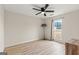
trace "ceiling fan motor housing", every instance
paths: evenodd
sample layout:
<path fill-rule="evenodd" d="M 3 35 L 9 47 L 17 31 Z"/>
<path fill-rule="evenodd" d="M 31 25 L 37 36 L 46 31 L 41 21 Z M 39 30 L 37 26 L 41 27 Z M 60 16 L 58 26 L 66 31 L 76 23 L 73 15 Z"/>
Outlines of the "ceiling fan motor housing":
<path fill-rule="evenodd" d="M 46 10 L 43 8 L 41 8 L 41 11 L 44 12 Z"/>

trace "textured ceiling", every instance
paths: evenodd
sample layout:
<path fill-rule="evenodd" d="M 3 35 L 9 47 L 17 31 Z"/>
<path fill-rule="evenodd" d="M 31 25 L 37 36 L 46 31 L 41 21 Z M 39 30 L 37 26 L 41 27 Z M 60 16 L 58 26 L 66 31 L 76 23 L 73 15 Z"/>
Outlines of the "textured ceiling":
<path fill-rule="evenodd" d="M 5 4 L 4 6 L 5 10 L 7 10 L 13 12 L 19 13 L 31 16 L 42 17 L 43 17 L 43 14 L 35 15 L 35 14 L 39 12 L 37 11 L 32 9 L 33 7 L 34 9 L 34 7 L 39 9 L 39 7 L 43 7 L 45 5 L 43 4 Z M 79 9 L 79 4 L 50 4 L 50 6 L 46 9 L 50 10 L 48 9 L 52 10 L 56 10 L 55 11 L 54 13 L 47 13 L 47 17 L 54 16 L 66 13 L 74 11 Z"/>

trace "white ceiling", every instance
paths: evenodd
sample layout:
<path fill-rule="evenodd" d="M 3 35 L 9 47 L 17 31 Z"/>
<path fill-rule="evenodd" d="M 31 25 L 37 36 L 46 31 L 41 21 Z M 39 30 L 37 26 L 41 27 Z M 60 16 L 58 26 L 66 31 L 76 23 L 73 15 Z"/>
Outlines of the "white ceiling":
<path fill-rule="evenodd" d="M 36 9 L 36 7 L 38 8 L 44 6 L 44 4 L 8 4 L 6 5 L 5 3 L 4 7 L 6 11 L 7 10 L 13 12 L 19 13 L 31 16 L 37 16 L 35 17 L 39 16 L 37 17 L 43 17 L 43 15 L 42 14 L 36 15 L 34 14 L 38 13 L 38 11 L 31 9 L 35 7 Z M 54 17 L 56 15 L 58 15 L 70 12 L 74 11 L 79 9 L 79 4 L 50 4 L 51 5 L 47 8 L 51 10 L 55 10 L 55 12 L 53 13 L 47 13 L 47 17 L 53 16 L 54 13 Z M 38 7 L 36 6 L 40 6 Z"/>

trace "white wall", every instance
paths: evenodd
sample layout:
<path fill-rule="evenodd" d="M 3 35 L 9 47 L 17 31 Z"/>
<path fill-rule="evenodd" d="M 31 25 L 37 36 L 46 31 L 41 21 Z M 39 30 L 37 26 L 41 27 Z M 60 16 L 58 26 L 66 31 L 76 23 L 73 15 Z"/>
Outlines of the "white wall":
<path fill-rule="evenodd" d="M 4 50 L 4 10 L 2 5 L 0 5 L 0 52 L 3 52 Z"/>
<path fill-rule="evenodd" d="M 11 12 L 7 11 L 5 13 L 5 47 L 13 46 L 14 45 L 27 42 L 35 40 L 43 39 L 44 38 L 43 27 L 42 29 L 41 25 L 44 21 L 41 19 L 36 17 L 26 16 L 28 15 L 23 15 Z"/>
<path fill-rule="evenodd" d="M 47 25 L 45 28 L 45 39 L 46 39 L 50 40 L 51 38 L 51 23 L 53 19 L 53 17 L 50 18 L 50 17 L 46 18 L 45 17 L 45 22 Z"/>
<path fill-rule="evenodd" d="M 54 17 L 54 19 L 63 17 L 62 28 L 62 39 L 63 41 L 67 41 L 71 39 L 78 39 L 79 41 L 79 10 L 78 10 L 76 11 L 75 11 L 65 14 L 57 16 Z"/>
<path fill-rule="evenodd" d="M 65 15 L 64 14 L 63 24 L 63 28 L 62 35 L 64 40 L 77 39 L 79 39 L 79 25 L 78 27 L 79 23 L 79 10 Z"/>

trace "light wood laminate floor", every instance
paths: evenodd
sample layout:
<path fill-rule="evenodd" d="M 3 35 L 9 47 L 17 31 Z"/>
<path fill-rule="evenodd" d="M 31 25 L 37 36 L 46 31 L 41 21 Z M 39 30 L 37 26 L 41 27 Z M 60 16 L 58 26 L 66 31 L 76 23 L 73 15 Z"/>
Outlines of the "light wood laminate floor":
<path fill-rule="evenodd" d="M 45 40 L 37 40 L 39 41 L 34 41 L 22 44 L 21 44 L 14 46 L 6 48 L 5 51 L 6 51 L 8 55 L 64 55 L 65 53 L 65 48 L 64 44 L 59 43 L 57 42 Z"/>

